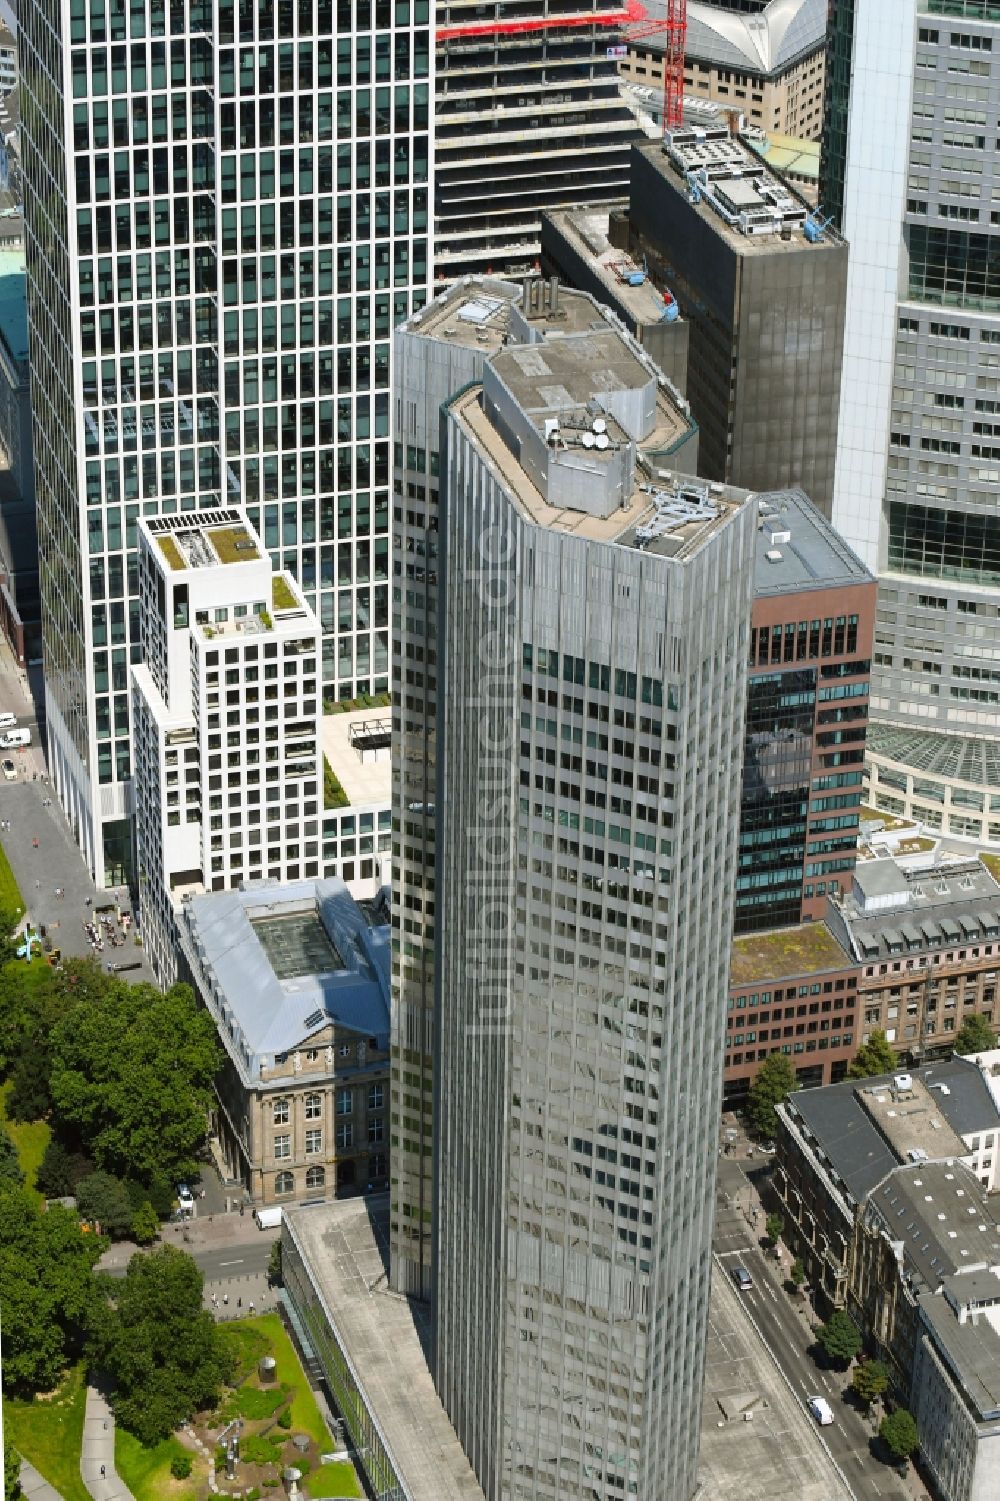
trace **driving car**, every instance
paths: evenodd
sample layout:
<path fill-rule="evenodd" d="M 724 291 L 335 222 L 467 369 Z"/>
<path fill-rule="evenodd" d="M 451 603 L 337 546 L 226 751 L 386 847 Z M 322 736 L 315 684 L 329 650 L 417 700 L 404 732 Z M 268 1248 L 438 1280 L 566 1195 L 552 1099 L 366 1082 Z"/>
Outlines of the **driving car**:
<path fill-rule="evenodd" d="M 744 1292 L 753 1289 L 753 1282 L 749 1272 L 743 1265 L 737 1265 L 731 1268 L 731 1277 L 739 1291 Z"/>
<path fill-rule="evenodd" d="M 1 767 L 4 779 L 9 781 L 17 779 L 17 770 L 14 762 L 9 758 L 3 760 Z"/>
<path fill-rule="evenodd" d="M 818 1394 L 806 1398 L 808 1410 L 819 1425 L 824 1426 L 832 1425 L 834 1421 L 834 1414 L 827 1400 Z"/>

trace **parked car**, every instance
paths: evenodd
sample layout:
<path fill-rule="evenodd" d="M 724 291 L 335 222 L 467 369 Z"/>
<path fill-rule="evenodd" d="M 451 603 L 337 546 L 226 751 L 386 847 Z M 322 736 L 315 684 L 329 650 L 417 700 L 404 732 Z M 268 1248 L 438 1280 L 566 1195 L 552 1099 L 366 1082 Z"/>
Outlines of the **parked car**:
<path fill-rule="evenodd" d="M 192 1214 L 194 1210 L 194 1197 L 189 1187 L 185 1184 L 179 1184 L 177 1192 L 177 1196 L 180 1209 L 184 1214 Z"/>
<path fill-rule="evenodd" d="M 825 1398 L 819 1395 L 807 1396 L 807 1406 L 810 1413 L 819 1425 L 824 1426 L 832 1425 L 834 1421 L 834 1414 L 829 1404 Z"/>
<path fill-rule="evenodd" d="M 731 1268 L 731 1277 L 739 1291 L 743 1292 L 751 1290 L 753 1286 L 752 1278 L 748 1270 L 743 1265 L 737 1265 Z"/>
<path fill-rule="evenodd" d="M 8 781 L 16 780 L 17 774 L 17 769 L 14 762 L 8 758 L 2 762 L 2 770 L 4 779 Z"/>

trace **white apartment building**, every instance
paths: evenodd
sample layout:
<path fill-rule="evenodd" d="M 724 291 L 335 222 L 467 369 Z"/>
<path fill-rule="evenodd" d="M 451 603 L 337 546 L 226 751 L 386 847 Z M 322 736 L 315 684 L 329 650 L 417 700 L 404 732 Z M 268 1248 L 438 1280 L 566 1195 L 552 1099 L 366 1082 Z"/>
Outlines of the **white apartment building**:
<path fill-rule="evenodd" d="M 137 858 L 142 926 L 155 975 L 164 984 L 176 977 L 174 910 L 185 892 L 228 889 L 244 880 L 317 878 L 322 872 L 323 765 L 320 738 L 320 626 L 288 573 L 275 573 L 259 538 L 239 511 L 219 511 L 141 521 L 138 530 L 143 662 L 132 669 Z"/>

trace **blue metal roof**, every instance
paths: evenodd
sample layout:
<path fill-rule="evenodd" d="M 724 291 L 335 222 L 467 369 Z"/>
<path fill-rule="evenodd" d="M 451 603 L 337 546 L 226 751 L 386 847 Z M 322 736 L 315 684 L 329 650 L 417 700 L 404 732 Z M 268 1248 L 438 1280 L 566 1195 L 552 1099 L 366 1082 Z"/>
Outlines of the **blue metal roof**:
<path fill-rule="evenodd" d="M 388 1047 L 390 1023 L 390 930 L 387 922 L 372 923 L 341 880 L 257 883 L 247 889 L 196 896 L 185 904 L 185 922 L 205 976 L 213 990 L 213 1002 L 220 1027 L 227 1028 L 251 1075 L 258 1078 L 261 1065 L 270 1066 L 274 1055 L 293 1051 L 331 1023 L 375 1040 L 380 1049 Z M 254 922 L 314 912 L 344 965 L 324 974 L 279 979 L 254 928 Z"/>

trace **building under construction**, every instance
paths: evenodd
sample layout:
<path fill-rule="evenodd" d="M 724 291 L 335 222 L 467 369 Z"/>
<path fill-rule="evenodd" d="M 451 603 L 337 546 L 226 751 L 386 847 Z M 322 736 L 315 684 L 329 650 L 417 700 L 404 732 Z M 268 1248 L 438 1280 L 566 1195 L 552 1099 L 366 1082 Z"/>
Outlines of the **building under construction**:
<path fill-rule="evenodd" d="M 435 269 L 442 283 L 468 273 L 523 274 L 537 268 L 542 209 L 628 199 L 630 144 L 641 137 L 635 119 L 620 96 L 617 66 L 626 33 L 651 24 L 675 41 L 682 83 L 684 0 L 672 0 L 668 10 L 681 18 L 648 22 L 640 0 L 492 0 L 443 0 L 437 7 L 435 187 Z"/>

